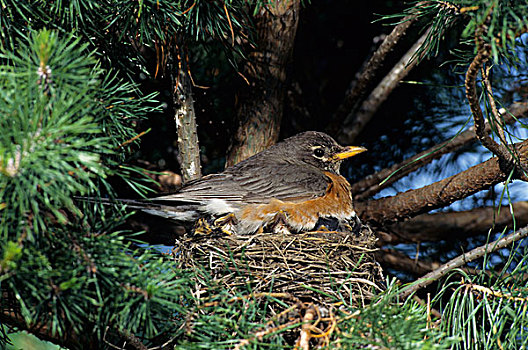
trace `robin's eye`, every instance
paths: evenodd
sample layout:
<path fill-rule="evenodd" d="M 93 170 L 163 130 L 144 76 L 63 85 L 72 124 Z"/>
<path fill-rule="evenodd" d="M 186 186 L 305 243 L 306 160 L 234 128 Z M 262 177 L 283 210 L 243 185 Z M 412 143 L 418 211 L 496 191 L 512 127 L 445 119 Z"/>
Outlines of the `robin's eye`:
<path fill-rule="evenodd" d="M 314 156 L 318 158 L 322 158 L 324 155 L 324 150 L 321 148 L 315 148 L 313 152 Z"/>

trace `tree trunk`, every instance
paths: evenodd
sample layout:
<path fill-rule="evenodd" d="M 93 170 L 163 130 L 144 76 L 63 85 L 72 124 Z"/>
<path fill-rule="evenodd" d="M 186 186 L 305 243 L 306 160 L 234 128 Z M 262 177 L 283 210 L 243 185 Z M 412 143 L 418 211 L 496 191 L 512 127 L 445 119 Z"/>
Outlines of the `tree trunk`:
<path fill-rule="evenodd" d="M 291 55 L 298 23 L 300 0 L 286 0 L 284 1 L 277 1 L 260 9 L 260 13 L 256 16 L 257 48 L 249 54 L 249 59 L 243 70 L 243 76 L 249 81 L 249 86 L 242 86 L 237 95 L 238 104 L 236 111 L 236 129 L 227 156 L 226 166 L 231 166 L 271 146 L 278 140 L 283 111 L 283 105 L 286 83 L 286 67 Z"/>
<path fill-rule="evenodd" d="M 192 84 L 188 72 L 186 57 L 183 46 L 179 45 L 175 45 L 172 49 L 170 72 L 171 78 L 171 84 L 173 89 L 174 116 L 177 132 L 178 154 L 178 160 L 181 170 L 183 183 L 201 177 L 200 151 L 198 142 L 196 118 L 192 93 Z"/>

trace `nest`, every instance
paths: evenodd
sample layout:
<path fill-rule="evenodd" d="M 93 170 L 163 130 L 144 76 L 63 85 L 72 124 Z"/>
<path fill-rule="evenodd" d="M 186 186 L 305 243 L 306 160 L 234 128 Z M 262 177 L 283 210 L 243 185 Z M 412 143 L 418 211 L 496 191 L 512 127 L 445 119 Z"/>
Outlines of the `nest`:
<path fill-rule="evenodd" d="M 207 268 L 212 276 L 230 291 L 250 284 L 253 293 L 278 292 L 289 293 L 297 298 L 324 304 L 331 304 L 343 299 L 357 305 L 362 304 L 371 297 L 374 290 L 380 290 L 383 279 L 381 269 L 374 259 L 376 237 L 367 226 L 362 226 L 358 233 L 331 231 L 319 231 L 299 233 L 259 233 L 252 235 L 210 236 L 194 236 L 179 239 L 176 243 L 177 253 L 175 258 L 181 268 Z"/>

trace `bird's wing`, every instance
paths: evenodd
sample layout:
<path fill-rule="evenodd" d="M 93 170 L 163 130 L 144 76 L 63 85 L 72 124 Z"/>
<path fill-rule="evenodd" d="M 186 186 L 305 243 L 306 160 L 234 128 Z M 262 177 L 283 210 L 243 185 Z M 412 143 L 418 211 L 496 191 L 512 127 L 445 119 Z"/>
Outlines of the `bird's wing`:
<path fill-rule="evenodd" d="M 212 199 L 222 199 L 232 201 L 242 200 L 244 194 L 233 179 L 232 175 L 224 173 L 212 174 L 190 182 L 184 185 L 178 192 L 168 195 L 154 198 L 153 200 L 168 201 L 182 201 L 192 203 L 203 203 Z"/>
<path fill-rule="evenodd" d="M 207 204 L 213 200 L 219 200 L 236 205 L 241 202 L 248 203 L 266 203 L 273 198 L 281 200 L 292 200 L 297 201 L 309 199 L 324 195 L 330 181 L 320 170 L 307 166 L 301 166 L 290 164 L 274 164 L 270 166 L 262 165 L 258 171 L 244 171 L 247 169 L 240 169 L 236 171 L 227 171 L 223 173 L 210 175 L 189 183 L 178 192 L 170 195 L 155 198 L 152 200 L 159 203 L 182 202 Z"/>
<path fill-rule="evenodd" d="M 236 178 L 237 184 L 245 191 L 244 201 L 251 203 L 264 203 L 273 198 L 285 201 L 300 201 L 319 197 L 324 195 L 329 185 L 330 179 L 319 170 L 314 167 L 303 165 L 297 165 L 285 163 L 279 163 L 268 166 L 262 166 L 257 173 L 241 172 Z"/>

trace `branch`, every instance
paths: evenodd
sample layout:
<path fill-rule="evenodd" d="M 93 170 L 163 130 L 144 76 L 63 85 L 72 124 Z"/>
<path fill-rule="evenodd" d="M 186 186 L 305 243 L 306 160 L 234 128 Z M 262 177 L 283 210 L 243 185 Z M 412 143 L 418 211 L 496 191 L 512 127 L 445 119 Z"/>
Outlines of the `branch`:
<path fill-rule="evenodd" d="M 528 202 L 523 201 L 512 204 L 511 212 L 509 206 L 504 206 L 499 210 L 495 207 L 478 208 L 467 211 L 427 214 L 420 215 L 410 220 L 385 227 L 390 234 L 381 236 L 382 243 L 396 244 L 403 243 L 417 243 L 426 241 L 457 240 L 467 237 L 479 235 L 491 228 L 496 232 L 500 232 L 506 228 L 513 229 L 514 222 L 517 227 L 528 225 Z"/>
<path fill-rule="evenodd" d="M 399 271 L 404 271 L 419 276 L 429 272 L 441 266 L 441 264 L 437 262 L 426 262 L 409 258 L 407 255 L 399 251 L 392 249 L 385 249 L 374 252 L 375 258 L 376 261 L 381 264 L 384 268 L 388 266 L 395 269 Z"/>
<path fill-rule="evenodd" d="M 387 197 L 376 200 L 356 203 L 356 210 L 362 219 L 372 224 L 383 225 L 398 221 L 424 213 L 434 209 L 443 207 L 505 180 L 510 174 L 502 169 L 497 158 L 492 158 L 487 161 L 472 167 L 467 170 L 455 175 L 419 189 L 404 192 L 392 197 Z M 518 153 L 525 157 L 528 152 L 528 139 L 517 145 Z"/>
<path fill-rule="evenodd" d="M 63 338 L 59 338 L 46 324 L 36 324 L 29 326 L 26 322 L 23 316 L 18 313 L 3 310 L 0 314 L 0 325 L 4 324 L 13 327 L 15 327 L 19 330 L 24 330 L 42 340 L 45 340 L 69 348 L 78 348 L 82 343 L 89 348 L 91 342 L 86 339 L 81 342 L 75 334 L 66 334 Z"/>
<path fill-rule="evenodd" d="M 341 143 L 348 144 L 352 143 L 377 111 L 382 103 L 387 99 L 390 94 L 397 86 L 402 79 L 412 70 L 419 60 L 413 58 L 425 41 L 430 30 L 427 30 L 403 56 L 387 75 L 383 79 L 362 104 L 357 113 L 353 110 L 349 113 L 345 119 L 345 126 L 341 130 L 338 139 Z"/>
<path fill-rule="evenodd" d="M 504 126 L 501 122 L 501 118 L 499 110 L 497 108 L 493 94 L 491 83 L 489 79 L 489 73 L 491 69 L 491 65 L 486 68 L 481 70 L 482 80 L 485 87 L 485 91 L 488 99 L 494 123 L 491 123 L 496 127 L 498 136 L 502 143 L 506 144 L 507 143 L 504 130 Z M 487 128 L 489 124 L 485 126 Z"/>
<path fill-rule="evenodd" d="M 401 162 L 367 177 L 353 184 L 351 188 L 353 194 L 356 200 L 361 200 L 366 198 L 393 184 L 393 183 L 443 155 L 465 146 L 475 141 L 476 137 L 473 126 L 466 131 L 461 133 L 454 138 L 443 142 L 431 148 L 417 154 Z M 505 124 L 509 124 L 514 122 L 520 118 L 526 117 L 528 113 L 528 103 L 524 102 L 522 103 L 515 103 L 508 107 L 508 112 L 503 112 L 501 116 Z M 488 123 L 485 124 L 486 132 L 489 132 L 491 129 Z"/>
<path fill-rule="evenodd" d="M 416 20 L 416 16 L 411 15 L 403 18 L 402 22 L 395 26 L 391 33 L 385 37 L 382 43 L 369 60 L 368 62 L 358 74 L 359 77 L 352 83 L 344 99 L 333 116 L 333 123 L 329 125 L 328 130 L 331 134 L 335 134 L 339 129 L 349 114 L 357 110 L 358 104 L 365 96 L 368 91 L 368 88 L 379 73 L 380 68 L 382 68 L 387 55 L 394 49 L 401 39 L 406 33 L 408 29 Z"/>
<path fill-rule="evenodd" d="M 400 295 L 403 299 L 420 289 L 443 277 L 449 272 L 483 256 L 489 254 L 506 247 L 515 242 L 528 236 L 528 227 L 525 227 L 517 231 L 493 242 L 474 249 L 451 260 L 437 269 L 425 275 L 414 283 L 407 289 L 402 290 Z"/>

